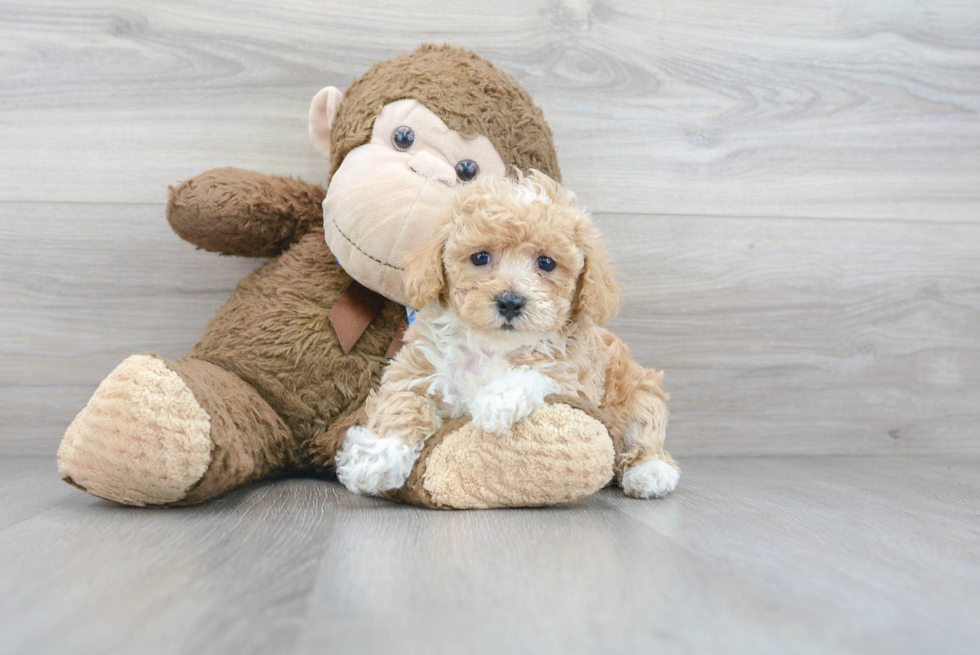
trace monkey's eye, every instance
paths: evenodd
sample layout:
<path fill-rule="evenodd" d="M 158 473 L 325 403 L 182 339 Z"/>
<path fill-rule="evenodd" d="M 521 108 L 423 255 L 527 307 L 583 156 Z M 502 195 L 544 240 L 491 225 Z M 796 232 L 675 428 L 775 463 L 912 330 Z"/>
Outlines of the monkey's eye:
<path fill-rule="evenodd" d="M 458 179 L 463 182 L 468 182 L 475 178 L 479 171 L 478 163 L 468 159 L 459 161 L 456 165 L 455 168 Z"/>
<path fill-rule="evenodd" d="M 480 267 L 489 264 L 491 258 L 489 253 L 485 251 L 481 251 L 472 255 L 470 259 L 473 265 Z"/>
<path fill-rule="evenodd" d="M 415 133 L 409 126 L 401 126 L 396 129 L 392 136 L 392 144 L 397 150 L 406 151 L 413 147 L 415 140 Z"/>
<path fill-rule="evenodd" d="M 546 256 L 541 256 L 537 258 L 536 264 L 540 270 L 547 272 L 553 271 L 556 266 L 556 262 L 552 259 Z"/>

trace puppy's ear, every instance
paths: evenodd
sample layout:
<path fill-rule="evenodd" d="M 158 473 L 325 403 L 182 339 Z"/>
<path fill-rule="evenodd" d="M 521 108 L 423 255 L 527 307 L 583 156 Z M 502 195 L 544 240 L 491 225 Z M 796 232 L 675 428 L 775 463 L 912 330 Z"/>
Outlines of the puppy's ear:
<path fill-rule="evenodd" d="M 437 298 L 445 283 L 445 276 L 442 258 L 445 241 L 445 229 L 438 229 L 417 248 L 406 256 L 404 281 L 406 293 L 409 301 L 414 309 L 420 309 Z"/>
<path fill-rule="evenodd" d="M 595 229 L 591 228 L 583 241 L 583 251 L 586 259 L 579 280 L 578 310 L 590 315 L 598 325 L 605 324 L 618 314 L 621 304 L 621 297 L 614 273 L 608 261 L 605 250 Z"/>

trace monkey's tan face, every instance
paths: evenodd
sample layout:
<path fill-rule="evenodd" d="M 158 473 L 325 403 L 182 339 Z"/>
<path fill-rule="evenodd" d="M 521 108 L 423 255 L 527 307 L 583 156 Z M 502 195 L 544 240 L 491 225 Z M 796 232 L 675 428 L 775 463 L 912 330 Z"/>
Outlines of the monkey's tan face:
<path fill-rule="evenodd" d="M 451 209 L 456 192 L 467 182 L 489 176 L 502 177 L 506 171 L 505 164 L 488 138 L 481 136 L 471 140 L 450 129 L 435 114 L 415 100 L 401 100 L 387 104 L 375 120 L 371 141 L 352 150 L 334 173 L 323 204 L 325 234 L 328 245 L 343 267 L 364 285 L 397 302 L 409 305 L 404 288 L 404 257 L 432 233 Z"/>
<path fill-rule="evenodd" d="M 576 210 L 538 201 L 528 202 L 518 197 L 496 195 L 466 201 L 455 215 L 447 236 L 443 256 L 446 284 L 445 297 L 452 309 L 471 330 L 510 341 L 532 343 L 566 326 L 571 320 L 578 278 L 583 269 L 585 255 L 578 242 L 584 215 Z"/>

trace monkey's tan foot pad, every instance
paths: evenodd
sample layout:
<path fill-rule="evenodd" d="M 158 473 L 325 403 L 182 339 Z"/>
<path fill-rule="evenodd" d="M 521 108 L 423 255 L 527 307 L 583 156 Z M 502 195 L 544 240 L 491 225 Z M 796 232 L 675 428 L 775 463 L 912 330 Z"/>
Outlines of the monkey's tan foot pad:
<path fill-rule="evenodd" d="M 168 504 L 181 500 L 192 486 L 202 478 L 211 461 L 210 419 L 181 377 L 166 365 L 165 360 L 148 354 L 128 357 L 102 382 L 84 409 L 79 413 L 66 432 L 58 452 L 58 467 L 66 481 L 94 495 L 123 504 L 140 506 Z"/>
<path fill-rule="evenodd" d="M 562 403 L 543 406 L 504 435 L 491 435 L 483 432 L 470 422 L 448 424 L 428 441 L 418 464 L 402 489 L 386 495 L 392 499 L 440 508 L 475 509 L 509 507 L 545 506 L 582 498 L 606 486 L 613 476 L 614 448 L 605 426 L 586 412 Z"/>

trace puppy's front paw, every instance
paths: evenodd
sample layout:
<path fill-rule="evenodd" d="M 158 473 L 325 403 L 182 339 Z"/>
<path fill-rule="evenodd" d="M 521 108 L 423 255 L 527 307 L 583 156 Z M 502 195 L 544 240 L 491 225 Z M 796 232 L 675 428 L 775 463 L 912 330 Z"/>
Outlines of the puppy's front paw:
<path fill-rule="evenodd" d="M 489 383 L 478 392 L 469 405 L 473 423 L 482 430 L 495 434 L 502 434 L 510 430 L 513 425 L 528 417 L 539 407 L 545 404 L 544 398 L 549 394 L 558 392 L 560 388 L 556 382 L 535 371 L 523 368 L 510 371 Z"/>
<path fill-rule="evenodd" d="M 495 394 L 480 393 L 471 404 L 472 422 L 482 430 L 494 434 L 502 434 L 510 430 L 513 425 L 531 414 L 536 407 L 530 405 L 519 390 L 514 389 Z"/>
<path fill-rule="evenodd" d="M 410 446 L 397 437 L 380 438 L 364 427 L 356 426 L 349 429 L 343 446 L 336 456 L 336 470 L 338 478 L 344 486 L 352 492 L 373 495 L 377 495 L 385 491 L 402 487 L 410 473 L 421 451 L 422 443 L 417 447 Z"/>
<path fill-rule="evenodd" d="M 626 495 L 637 498 L 659 498 L 665 496 L 676 488 L 680 475 L 679 471 L 666 462 L 654 459 L 648 459 L 628 468 L 622 476 L 621 485 Z"/>

